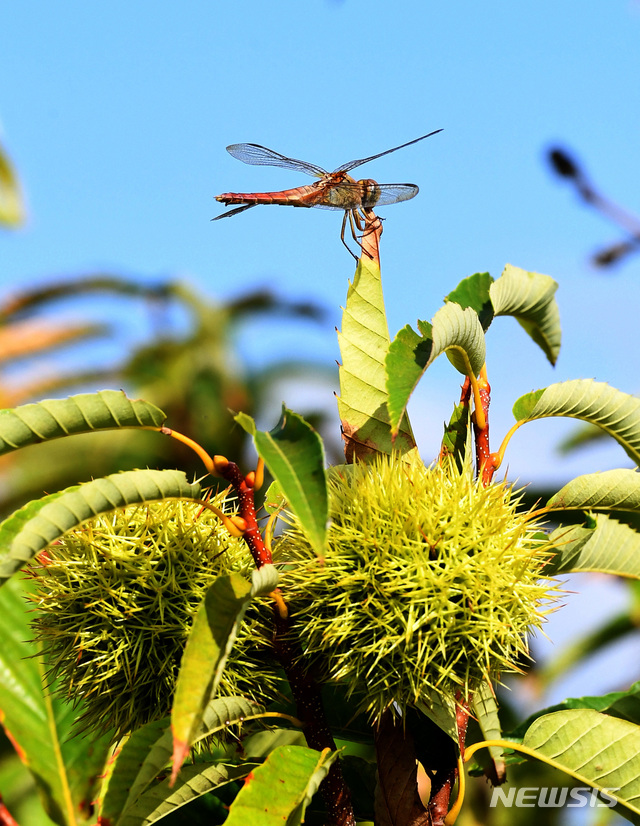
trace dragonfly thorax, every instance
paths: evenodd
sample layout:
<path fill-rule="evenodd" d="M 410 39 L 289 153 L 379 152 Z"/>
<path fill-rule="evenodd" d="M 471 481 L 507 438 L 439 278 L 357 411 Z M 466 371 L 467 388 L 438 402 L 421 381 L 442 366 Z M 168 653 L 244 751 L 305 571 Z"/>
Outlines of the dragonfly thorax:
<path fill-rule="evenodd" d="M 364 208 L 373 208 L 377 203 L 380 197 L 381 191 L 377 182 L 372 179 L 364 179 L 357 182 L 361 189 L 362 195 L 362 201 L 361 206 Z"/>

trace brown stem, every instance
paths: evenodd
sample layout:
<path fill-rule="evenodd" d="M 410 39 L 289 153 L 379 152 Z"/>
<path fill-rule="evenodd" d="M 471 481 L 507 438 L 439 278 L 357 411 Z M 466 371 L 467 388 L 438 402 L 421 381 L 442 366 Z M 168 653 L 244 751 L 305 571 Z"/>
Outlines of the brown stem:
<path fill-rule="evenodd" d="M 296 705 L 296 714 L 303 723 L 303 731 L 309 747 L 321 751 L 326 748 L 336 751 L 336 746 L 327 722 L 318 686 L 301 663 L 302 652 L 291 632 L 291 622 L 287 605 L 280 595 L 274 606 L 274 651 L 288 679 Z M 272 563 L 271 551 L 264 541 L 258 527 L 255 508 L 254 489 L 255 476 L 251 473 L 244 477 L 236 464 L 216 457 L 216 471 L 231 484 L 237 494 L 240 514 L 247 526 L 244 537 L 257 567 Z M 335 761 L 319 788 L 334 826 L 356 826 L 349 790 L 344 780 L 339 763 Z"/>
<path fill-rule="evenodd" d="M 473 422 L 476 450 L 476 465 L 478 473 L 484 486 L 490 484 L 495 468 L 490 452 L 489 441 L 489 412 L 491 388 L 488 381 L 485 367 L 483 367 L 478 378 L 479 393 L 484 417 L 484 427 L 478 427 L 475 413 L 473 417 Z"/>

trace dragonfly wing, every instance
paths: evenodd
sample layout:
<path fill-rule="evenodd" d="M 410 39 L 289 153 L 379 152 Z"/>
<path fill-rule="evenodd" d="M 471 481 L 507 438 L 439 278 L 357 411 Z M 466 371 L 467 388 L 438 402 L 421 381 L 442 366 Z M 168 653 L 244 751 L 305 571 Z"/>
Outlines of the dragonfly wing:
<path fill-rule="evenodd" d="M 380 193 L 373 207 L 383 206 L 411 199 L 417 195 L 419 191 L 419 187 L 414 184 L 378 184 L 377 187 Z"/>
<path fill-rule="evenodd" d="M 269 165 L 303 172 L 316 177 L 322 177 L 327 174 L 325 170 L 313 164 L 287 157 L 260 145 L 249 143 L 227 145 L 227 150 L 234 158 L 251 165 Z"/>
<path fill-rule="evenodd" d="M 414 144 L 442 131 L 442 129 L 438 129 L 423 136 L 388 150 L 366 158 L 348 162 L 337 168 L 334 172 L 345 171 L 349 171 L 354 168 L 401 149 Z"/>

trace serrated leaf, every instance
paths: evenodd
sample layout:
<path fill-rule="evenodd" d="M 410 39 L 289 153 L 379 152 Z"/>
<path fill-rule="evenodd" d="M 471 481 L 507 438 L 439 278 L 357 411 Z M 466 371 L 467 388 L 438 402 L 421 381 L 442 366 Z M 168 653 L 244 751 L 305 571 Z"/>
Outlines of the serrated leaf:
<path fill-rule="evenodd" d="M 549 276 L 527 271 L 507 264 L 502 274 L 490 287 L 490 296 L 496 316 L 503 315 L 513 316 L 521 325 L 533 340 L 544 352 L 551 364 L 555 364 L 559 353 L 561 341 L 561 332 L 558 306 L 555 297 L 558 284 Z"/>
<path fill-rule="evenodd" d="M 517 400 L 512 410 L 517 421 L 528 421 L 542 418 L 563 416 L 583 420 L 599 426 L 617 441 L 636 465 L 640 460 L 640 399 L 617 390 L 608 384 L 591 380 L 572 380 L 552 385 L 525 395 Z"/>
<path fill-rule="evenodd" d="M 613 692 L 600 696 L 586 696 L 574 698 L 569 698 L 562 702 L 538 711 L 522 723 L 513 731 L 509 733 L 509 738 L 516 738 L 521 739 L 536 719 L 554 712 L 572 709 L 589 708 L 602 713 L 622 719 L 635 724 L 640 724 L 640 682 L 636 682 L 625 691 Z"/>
<path fill-rule="evenodd" d="M 456 369 L 466 375 L 470 372 L 477 376 L 483 366 L 485 359 L 485 343 L 484 334 L 477 313 L 472 308 L 462 309 L 457 303 L 448 303 L 436 313 L 431 323 L 418 321 L 419 335 L 408 325 L 400 331 L 390 346 L 386 361 L 389 417 L 392 429 L 395 434 L 404 415 L 410 396 L 427 369 L 440 354 L 445 352 Z"/>
<path fill-rule="evenodd" d="M 484 331 L 488 329 L 494 316 L 494 310 L 490 295 L 490 287 L 494 280 L 490 273 L 477 273 L 461 281 L 455 289 L 445 297 L 445 301 L 456 303 L 464 309 L 470 307 L 476 311 Z"/>
<path fill-rule="evenodd" d="M 74 723 L 81 709 L 53 694 L 36 643 L 28 641 L 34 636 L 29 625 L 31 610 L 24 597 L 32 590 L 32 582 L 14 579 L 0 594 L 0 717 L 15 746 L 17 752 L 34 777 L 43 806 L 48 816 L 59 826 L 76 826 L 92 820 L 89 805 L 94 798 L 109 752 L 109 735 L 89 738 L 74 735 Z"/>
<path fill-rule="evenodd" d="M 66 489 L 31 502 L 0 523 L 0 586 L 34 556 L 69 530 L 95 516 L 127 505 L 170 498 L 199 498 L 201 491 L 200 485 L 188 483 L 183 471 L 169 470 L 158 471 L 148 469 L 122 472 Z"/>
<path fill-rule="evenodd" d="M 579 525 L 559 527 L 550 534 L 549 538 L 556 546 L 555 556 L 544 569 L 551 576 L 562 573 L 577 572 L 598 572 L 639 579 L 640 575 L 640 534 L 630 526 L 604 514 L 599 514 L 595 517 L 596 527 L 592 528 Z"/>
<path fill-rule="evenodd" d="M 387 404 L 386 372 L 385 361 L 389 349 L 390 339 L 384 306 L 379 266 L 362 255 L 359 261 L 353 282 L 349 287 L 346 305 L 338 338 L 342 361 L 339 371 L 340 395 L 337 400 L 343 434 L 346 444 L 345 452 L 349 463 L 355 458 L 363 460 L 375 452 L 391 453 L 395 450 L 403 453 L 415 449 L 415 442 L 407 416 L 400 422 L 396 439 L 392 439 Z"/>
<path fill-rule="evenodd" d="M 178 782 L 172 787 L 168 778 L 148 789 L 118 822 L 117 826 L 149 826 L 199 797 L 220 788 L 229 783 L 246 777 L 259 764 L 244 764 L 236 766 L 226 766 L 222 764 L 213 764 L 200 763 L 183 767 Z"/>
<path fill-rule="evenodd" d="M 278 485 L 281 492 L 286 499 L 288 508 L 295 513 L 313 548 L 320 555 L 324 550 L 328 512 L 328 498 L 323 445 L 318 433 L 299 415 L 283 407 L 279 423 L 273 430 L 266 432 L 257 430 L 251 418 L 245 414 L 235 418 L 246 431 L 253 435 L 256 448 Z"/>
<path fill-rule="evenodd" d="M 278 580 L 277 570 L 271 565 L 267 565 L 253 572 L 252 584 L 236 573 L 218 577 L 208 590 L 202 603 L 195 616 L 182 659 L 177 680 L 171 718 L 173 737 L 173 762 L 172 781 L 176 778 L 178 772 L 201 727 L 205 710 L 217 688 L 245 612 L 251 600 L 255 597 L 274 590 Z"/>
<path fill-rule="evenodd" d="M 25 219 L 25 207 L 22 194 L 18 180 L 11 163 L 4 149 L 0 146 L 0 225 L 13 228 L 22 224 Z"/>
<path fill-rule="evenodd" d="M 485 740 L 492 740 L 501 739 L 502 731 L 500 722 L 496 697 L 489 683 L 483 681 L 473 696 L 473 712 Z M 506 778 L 506 768 L 501 748 L 492 745 L 489 750 L 494 767 L 496 781 L 503 782 Z"/>
<path fill-rule="evenodd" d="M 470 433 L 470 408 L 468 404 L 460 404 L 455 407 L 452 415 L 448 423 L 445 428 L 441 449 L 442 454 L 450 455 L 454 457 L 459 470 L 462 470 L 463 464 L 470 447 L 470 443 L 469 439 Z"/>
<path fill-rule="evenodd" d="M 303 822 L 305 809 L 337 756 L 337 752 L 327 753 L 299 746 L 283 746 L 274 750 L 260 767 L 254 770 L 232 804 L 225 826 L 284 826 L 297 826 Z"/>
<path fill-rule="evenodd" d="M 81 394 L 63 399 L 48 400 L 11 409 L 0 410 L 0 455 L 29 445 L 76 434 L 98 430 L 134 427 L 160 427 L 166 418 L 165 414 L 156 406 L 141 400 L 129 400 L 122 391 L 105 390 L 90 394 Z"/>
<path fill-rule="evenodd" d="M 636 759 L 640 751 L 640 727 L 632 723 L 588 709 L 559 711 L 538 718 L 527 731 L 523 739 L 523 746 L 534 751 L 538 759 L 605 793 L 621 804 L 620 813 L 636 822 L 640 822 L 640 760 Z"/>
<path fill-rule="evenodd" d="M 640 510 L 640 473 L 630 469 L 616 469 L 577 477 L 567 484 L 548 501 L 546 507 L 551 510 L 607 510 L 636 511 Z"/>
<path fill-rule="evenodd" d="M 163 772 L 170 762 L 172 751 L 172 735 L 169 718 L 147 724 L 135 731 L 125 742 L 117 757 L 100 810 L 101 822 L 120 826 L 120 820 Z M 226 729 L 230 725 L 241 723 L 249 716 L 261 711 L 260 707 L 241 697 L 220 697 L 211 701 L 205 710 L 196 741 Z"/>

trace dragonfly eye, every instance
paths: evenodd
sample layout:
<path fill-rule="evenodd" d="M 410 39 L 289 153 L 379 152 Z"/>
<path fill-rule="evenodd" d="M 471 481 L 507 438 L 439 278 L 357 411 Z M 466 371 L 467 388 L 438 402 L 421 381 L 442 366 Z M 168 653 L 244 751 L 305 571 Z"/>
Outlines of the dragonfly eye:
<path fill-rule="evenodd" d="M 358 182 L 358 183 L 361 188 L 362 196 L 362 206 L 365 208 L 372 208 L 376 205 L 381 193 L 380 187 L 376 181 L 372 179 L 364 179 Z"/>

